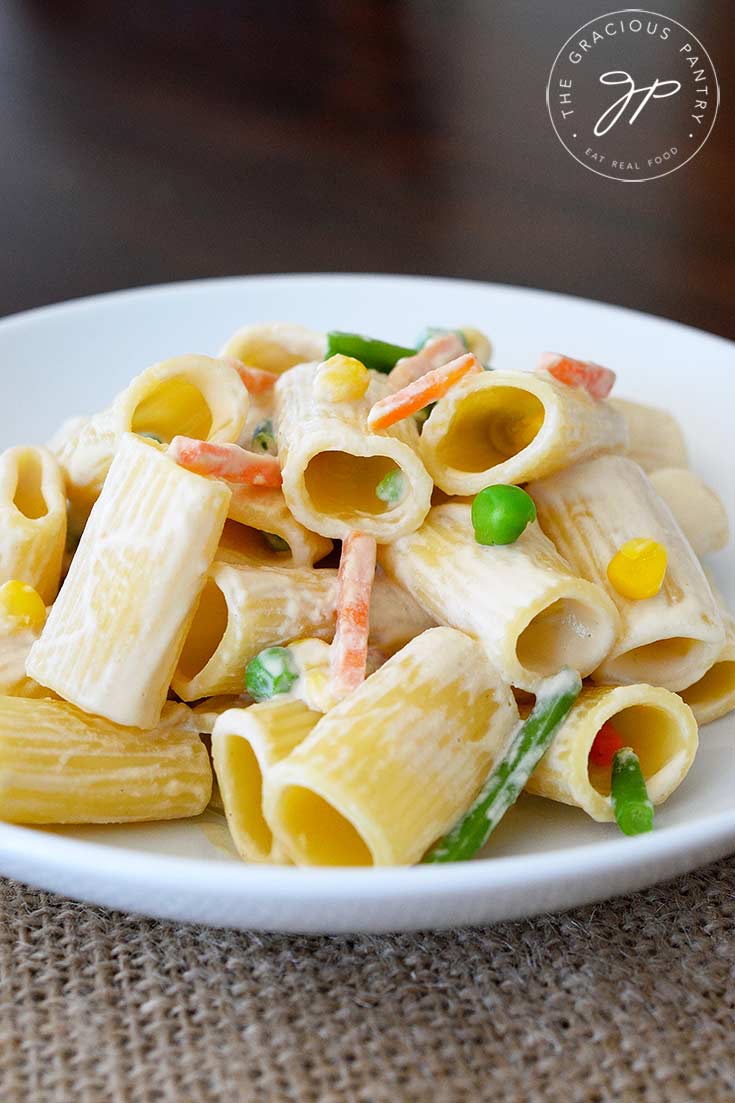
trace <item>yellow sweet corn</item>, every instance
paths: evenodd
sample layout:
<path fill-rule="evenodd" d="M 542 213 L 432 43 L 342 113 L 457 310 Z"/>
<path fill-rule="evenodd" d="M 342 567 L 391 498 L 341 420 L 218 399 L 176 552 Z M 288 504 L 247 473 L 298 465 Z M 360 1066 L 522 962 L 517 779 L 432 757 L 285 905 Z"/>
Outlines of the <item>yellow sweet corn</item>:
<path fill-rule="evenodd" d="M 340 354 L 336 354 L 321 364 L 314 378 L 314 390 L 317 397 L 322 400 L 332 402 L 344 402 L 358 400 L 365 395 L 370 381 L 369 372 L 363 363 L 354 358 Z"/>
<path fill-rule="evenodd" d="M 10 622 L 15 628 L 28 627 L 40 631 L 46 620 L 46 607 L 38 592 L 32 587 L 18 580 L 9 580 L 0 587 L 0 621 Z"/>
<path fill-rule="evenodd" d="M 607 570 L 607 576 L 611 584 L 620 595 L 632 600 L 640 600 L 655 596 L 660 591 L 667 570 L 667 550 L 662 544 L 648 538 L 635 538 L 623 544 L 610 561 Z"/>

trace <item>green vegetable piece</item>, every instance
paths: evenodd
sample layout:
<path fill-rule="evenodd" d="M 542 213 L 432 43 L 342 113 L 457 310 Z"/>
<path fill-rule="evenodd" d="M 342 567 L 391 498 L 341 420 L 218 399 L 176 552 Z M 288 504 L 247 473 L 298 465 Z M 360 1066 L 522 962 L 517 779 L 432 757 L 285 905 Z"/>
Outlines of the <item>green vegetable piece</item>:
<path fill-rule="evenodd" d="M 520 727 L 502 758 L 497 762 L 479 795 L 467 813 L 447 835 L 432 847 L 423 859 L 423 863 L 434 863 L 467 860 L 481 849 L 506 812 L 514 803 L 569 712 L 581 690 L 581 678 L 577 672 L 565 667 L 555 675 L 542 683 L 532 712 Z"/>
<path fill-rule="evenodd" d="M 625 747 L 615 753 L 612 764 L 611 800 L 616 820 L 622 832 L 627 835 L 635 835 L 653 830 L 654 814 L 653 805 L 649 797 L 638 757 L 631 748 Z"/>
<path fill-rule="evenodd" d="M 499 484 L 487 487 L 476 495 L 472 505 L 471 514 L 476 542 L 485 545 L 505 545 L 513 543 L 519 538 L 528 524 L 536 520 L 536 507 L 531 497 L 522 488 L 512 485 Z"/>
<path fill-rule="evenodd" d="M 276 552 L 290 552 L 290 546 L 286 541 L 276 534 L 263 532 L 263 536 L 266 542 L 271 549 Z"/>
<path fill-rule="evenodd" d="M 468 350 L 467 342 L 463 332 L 461 330 L 442 327 L 426 327 L 420 335 L 416 343 L 416 350 L 420 351 L 427 343 L 431 339 L 453 333 L 460 339 L 466 350 Z"/>
<path fill-rule="evenodd" d="M 398 360 L 415 354 L 416 349 L 399 346 L 357 334 L 338 331 L 332 331 L 327 334 L 327 359 L 334 355 L 339 354 L 352 357 L 362 362 L 366 367 L 386 374 L 392 370 Z"/>
<path fill-rule="evenodd" d="M 157 443 L 162 444 L 164 443 L 161 437 L 155 434 L 148 432 L 141 432 L 136 435 L 144 438 L 149 439 Z"/>
<path fill-rule="evenodd" d="M 414 417 L 420 432 L 422 429 L 424 424 L 428 419 L 437 402 L 433 402 L 424 407 L 415 414 Z"/>
<path fill-rule="evenodd" d="M 267 418 L 256 426 L 252 437 L 251 446 L 254 452 L 272 454 L 276 454 L 276 445 L 272 420 Z"/>
<path fill-rule="evenodd" d="M 399 468 L 390 472 L 381 479 L 377 485 L 375 491 L 377 498 L 391 505 L 396 505 L 402 500 L 405 495 L 406 489 L 406 482 L 405 477 Z"/>
<path fill-rule="evenodd" d="M 260 651 L 247 665 L 245 675 L 245 688 L 249 695 L 257 702 L 269 699 L 279 694 L 288 692 L 298 677 L 298 672 L 294 658 L 288 648 L 273 646 Z"/>

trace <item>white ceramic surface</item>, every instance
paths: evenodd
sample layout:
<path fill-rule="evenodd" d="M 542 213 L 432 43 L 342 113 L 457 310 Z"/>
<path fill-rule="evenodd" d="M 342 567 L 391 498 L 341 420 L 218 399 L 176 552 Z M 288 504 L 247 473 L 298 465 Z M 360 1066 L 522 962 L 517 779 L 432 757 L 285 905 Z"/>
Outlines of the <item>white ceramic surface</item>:
<path fill-rule="evenodd" d="M 82 899 L 151 915 L 230 927 L 309 932 L 390 931 L 480 923 L 560 909 L 635 890 L 735 850 L 735 718 L 704 728 L 698 758 L 684 785 L 658 813 L 655 832 L 632 840 L 620 836 L 614 826 L 593 824 L 580 812 L 536 798 L 523 797 L 492 838 L 486 857 L 464 864 L 381 870 L 305 870 L 246 866 L 235 859 L 222 818 L 210 813 L 193 822 L 44 831 L 0 825 L 0 873 Z M 148 363 L 183 352 L 215 352 L 233 329 L 254 320 L 287 319 L 318 327 L 369 332 L 409 344 L 425 324 L 475 324 L 492 335 L 498 367 L 529 368 L 541 350 L 560 350 L 609 365 L 618 372 L 617 393 L 668 407 L 684 422 L 694 467 L 720 491 L 732 514 L 735 494 L 731 412 L 735 401 L 735 345 L 668 321 L 604 305 L 537 291 L 462 281 L 401 277 L 328 275 L 249 278 L 198 282 L 108 295 L 35 311 L 0 322 L 0 445 L 45 440 L 62 417 L 98 408 Z M 711 566 L 731 605 L 735 600 L 733 548 L 714 557 Z"/>

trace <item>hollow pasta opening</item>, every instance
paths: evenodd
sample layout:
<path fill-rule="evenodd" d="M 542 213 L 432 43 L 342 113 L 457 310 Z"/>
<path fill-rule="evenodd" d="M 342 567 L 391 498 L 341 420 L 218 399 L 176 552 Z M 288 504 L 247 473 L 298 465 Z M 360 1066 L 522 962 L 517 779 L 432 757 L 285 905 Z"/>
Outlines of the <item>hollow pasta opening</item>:
<path fill-rule="evenodd" d="M 680 695 L 687 704 L 694 707 L 721 700 L 729 696 L 735 689 L 735 660 L 723 660 L 714 664 L 701 679 L 685 690 L 681 691 Z"/>
<path fill-rule="evenodd" d="M 314 509 L 322 513 L 348 520 L 366 515 L 374 516 L 385 513 L 391 506 L 376 495 L 376 488 L 385 476 L 398 469 L 398 465 L 391 459 L 385 456 L 357 456 L 341 451 L 323 451 L 314 456 L 308 463 L 304 476 L 305 487 Z"/>
<path fill-rule="evenodd" d="M 259 564 L 280 564 L 289 559 L 290 553 L 288 546 L 280 548 L 275 540 L 269 541 L 268 534 L 229 518 L 225 522 L 217 557 L 225 561 L 236 563 L 241 562 Z"/>
<path fill-rule="evenodd" d="M 355 827 L 327 801 L 312 791 L 300 786 L 289 786 L 282 794 L 280 800 L 280 821 L 296 849 L 299 859 L 307 864 L 329 866 L 367 866 L 373 864 L 370 852 Z"/>
<path fill-rule="evenodd" d="M 608 665 L 609 669 L 615 673 L 615 677 L 627 682 L 634 683 L 639 681 L 662 685 L 679 678 L 679 673 L 689 661 L 694 650 L 703 646 L 700 640 L 684 637 L 673 637 L 652 642 L 619 654 Z"/>
<path fill-rule="evenodd" d="M 179 671 L 190 680 L 200 673 L 211 659 L 223 639 L 228 623 L 228 606 L 224 595 L 214 580 L 209 578 L 205 584 L 195 616 L 184 644 L 179 663 Z"/>
<path fill-rule="evenodd" d="M 34 451 L 27 451 L 22 453 L 18 463 L 16 488 L 13 499 L 14 506 L 27 518 L 33 520 L 46 516 L 48 512 L 48 505 L 42 490 L 43 468 L 41 458 Z"/>
<path fill-rule="evenodd" d="M 213 419 L 209 405 L 197 387 L 180 377 L 174 377 L 157 383 L 152 390 L 135 408 L 131 421 L 131 431 L 137 433 L 149 433 L 168 444 L 175 435 L 183 435 L 203 440 L 207 440 L 211 432 Z"/>
<path fill-rule="evenodd" d="M 563 664 L 579 670 L 589 671 L 590 666 L 590 643 L 599 628 L 599 619 L 594 610 L 576 599 L 561 598 L 553 602 L 534 617 L 520 635 L 516 647 L 516 655 L 520 664 L 526 669 L 541 676 L 553 675 Z"/>
<path fill-rule="evenodd" d="M 225 792 L 227 797 L 226 808 L 228 819 L 234 836 L 245 835 L 265 859 L 269 855 L 272 845 L 272 834 L 262 813 L 262 774 L 257 757 L 249 741 L 238 736 L 232 735 L 224 737 L 224 749 L 219 770 L 223 778 L 227 779 Z"/>
<path fill-rule="evenodd" d="M 535 439 L 543 424 L 545 413 L 543 403 L 534 395 L 520 388 L 499 386 L 472 392 L 459 401 L 450 425 L 437 448 L 437 459 L 446 466 L 465 472 L 482 472 L 507 461 L 521 452 Z"/>
<path fill-rule="evenodd" d="M 651 705 L 641 704 L 628 707 L 610 716 L 609 721 L 622 738 L 625 746 L 631 747 L 638 756 L 644 777 L 647 781 L 661 770 L 681 749 L 681 735 L 675 717 L 664 710 Z M 609 795 L 611 787 L 611 767 L 594 765 L 588 761 L 588 778 L 593 788 L 603 796 Z"/>

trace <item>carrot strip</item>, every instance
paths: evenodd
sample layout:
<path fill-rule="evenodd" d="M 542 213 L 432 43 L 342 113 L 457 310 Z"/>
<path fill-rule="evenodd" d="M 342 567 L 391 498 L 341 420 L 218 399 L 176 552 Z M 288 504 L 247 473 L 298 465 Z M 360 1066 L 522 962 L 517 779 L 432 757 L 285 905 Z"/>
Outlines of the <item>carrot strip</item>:
<path fill-rule="evenodd" d="M 450 362 L 427 373 L 397 392 L 387 395 L 374 404 L 369 412 L 367 420 L 368 427 L 373 430 L 384 429 L 409 416 L 445 395 L 452 385 L 471 372 L 482 372 L 483 368 L 478 359 L 472 354 L 463 354 Z"/>
<path fill-rule="evenodd" d="M 335 698 L 341 700 L 358 687 L 365 679 L 367 660 L 371 593 L 375 574 L 376 554 L 376 541 L 372 536 L 359 532 L 353 532 L 343 541 L 338 577 L 337 611 L 336 628 L 330 654 L 330 687 Z"/>
<path fill-rule="evenodd" d="M 229 482 L 256 487 L 279 487 L 282 481 L 280 466 L 277 457 L 249 452 L 235 444 L 222 444 L 203 441 L 183 436 L 175 436 L 169 445 L 168 452 L 172 459 L 181 466 L 197 474 L 218 478 Z"/>
<path fill-rule="evenodd" d="M 251 395 L 261 394 L 270 390 L 278 379 L 278 375 L 269 371 L 248 366 L 235 358 L 229 357 L 221 357 L 221 359 L 235 370 Z"/>
<path fill-rule="evenodd" d="M 616 380 L 616 374 L 611 370 L 595 363 L 578 360 L 557 353 L 544 353 L 540 359 L 537 370 L 544 370 L 564 384 L 584 388 L 595 400 L 602 400 L 608 396 Z"/>
<path fill-rule="evenodd" d="M 448 333 L 429 340 L 416 355 L 399 360 L 388 376 L 393 392 L 401 389 L 435 369 L 439 368 L 466 352 L 464 344 L 456 333 Z"/>

